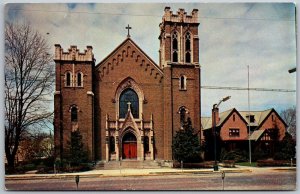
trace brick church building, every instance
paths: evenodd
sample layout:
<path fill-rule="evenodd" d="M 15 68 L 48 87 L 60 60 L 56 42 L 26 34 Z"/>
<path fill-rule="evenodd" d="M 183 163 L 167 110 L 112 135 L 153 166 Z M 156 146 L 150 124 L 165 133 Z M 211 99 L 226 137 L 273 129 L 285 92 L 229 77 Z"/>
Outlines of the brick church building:
<path fill-rule="evenodd" d="M 99 63 L 95 65 L 95 58 L 92 46 L 88 46 L 84 52 L 80 52 L 75 45 L 64 51 L 59 44 L 55 45 L 55 56 L 54 60 L 56 64 L 55 109 L 54 127 L 55 131 L 55 150 L 57 157 L 63 158 L 72 131 L 79 130 L 82 135 L 84 144 L 88 151 L 90 160 L 107 162 L 123 160 L 152 161 L 172 161 L 172 139 L 176 131 L 180 129 L 185 120 L 190 117 L 195 130 L 200 130 L 200 67 L 199 63 L 198 10 L 195 9 L 188 15 L 183 8 L 174 13 L 167 6 L 159 26 L 160 30 L 158 37 L 160 46 L 159 53 L 159 64 L 155 63 L 134 41 L 130 36 L 129 31 L 124 41 Z"/>

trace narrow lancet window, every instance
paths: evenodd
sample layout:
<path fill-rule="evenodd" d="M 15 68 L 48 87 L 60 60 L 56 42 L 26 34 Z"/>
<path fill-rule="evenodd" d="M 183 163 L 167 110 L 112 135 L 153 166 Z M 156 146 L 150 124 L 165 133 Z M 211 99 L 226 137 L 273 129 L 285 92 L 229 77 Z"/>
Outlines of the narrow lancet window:
<path fill-rule="evenodd" d="M 65 77 L 66 81 L 66 86 L 71 86 L 71 82 L 72 84 L 71 80 L 72 78 L 72 74 L 69 72 L 67 72 Z"/>
<path fill-rule="evenodd" d="M 177 32 L 174 32 L 172 35 L 172 61 L 174 62 L 178 62 L 178 36 Z"/>
<path fill-rule="evenodd" d="M 190 32 L 187 32 L 185 36 L 185 62 L 187 63 L 191 63 L 191 36 Z"/>
<path fill-rule="evenodd" d="M 82 87 L 82 73 L 80 72 L 78 73 L 77 74 L 77 85 L 78 87 Z"/>
<path fill-rule="evenodd" d="M 71 110 L 71 121 L 73 122 L 77 122 L 78 118 L 78 114 L 77 116 L 78 111 L 76 107 L 72 107 Z"/>
<path fill-rule="evenodd" d="M 186 76 L 182 75 L 181 77 L 180 75 L 179 82 L 179 90 L 186 90 Z"/>

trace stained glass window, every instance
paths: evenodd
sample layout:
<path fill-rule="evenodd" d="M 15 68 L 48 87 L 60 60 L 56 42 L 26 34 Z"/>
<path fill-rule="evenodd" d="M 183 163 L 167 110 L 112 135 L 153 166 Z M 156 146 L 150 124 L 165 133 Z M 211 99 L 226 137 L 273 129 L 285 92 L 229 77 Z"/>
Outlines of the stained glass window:
<path fill-rule="evenodd" d="M 135 91 L 131 89 L 127 89 L 123 91 L 120 96 L 119 108 L 119 118 L 125 118 L 126 115 L 128 111 L 128 104 L 130 103 L 131 112 L 134 118 L 139 118 L 139 100 L 137 95 Z"/>

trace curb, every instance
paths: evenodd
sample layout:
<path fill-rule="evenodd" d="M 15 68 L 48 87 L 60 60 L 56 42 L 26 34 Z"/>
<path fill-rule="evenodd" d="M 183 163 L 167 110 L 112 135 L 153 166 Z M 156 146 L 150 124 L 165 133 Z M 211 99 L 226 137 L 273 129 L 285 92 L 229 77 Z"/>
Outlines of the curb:
<path fill-rule="evenodd" d="M 119 177 L 140 176 L 150 176 L 169 175 L 173 175 L 194 174 L 209 174 L 225 172 L 226 173 L 251 173 L 252 171 L 253 170 L 245 169 L 237 169 L 229 170 L 223 169 L 225 170 L 213 171 L 212 170 L 206 171 L 187 171 L 159 172 L 138 173 L 110 174 L 102 174 L 104 173 L 98 174 L 80 174 L 76 173 L 72 174 L 60 174 L 52 175 L 54 174 L 48 175 L 31 175 L 23 176 L 19 175 L 15 176 L 11 176 L 5 177 L 5 180 L 20 180 L 41 179 L 65 179 L 76 178 L 74 177 L 79 174 L 80 178 L 90 178 L 111 177 Z M 280 170 L 282 169 L 277 169 Z"/>

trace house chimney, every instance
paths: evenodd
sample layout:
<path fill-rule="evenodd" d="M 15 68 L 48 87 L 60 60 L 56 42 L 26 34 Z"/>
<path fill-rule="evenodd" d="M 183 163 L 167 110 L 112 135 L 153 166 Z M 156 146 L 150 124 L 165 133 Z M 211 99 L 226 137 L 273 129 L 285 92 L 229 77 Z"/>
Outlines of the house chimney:
<path fill-rule="evenodd" d="M 216 126 L 217 125 L 220 119 L 219 116 L 219 109 L 217 108 L 215 108 L 216 103 L 213 107 L 212 112 L 212 127 L 214 124 L 214 119 L 215 121 Z"/>

